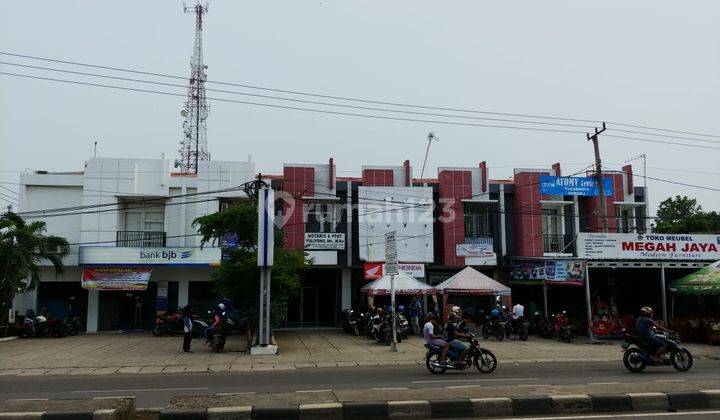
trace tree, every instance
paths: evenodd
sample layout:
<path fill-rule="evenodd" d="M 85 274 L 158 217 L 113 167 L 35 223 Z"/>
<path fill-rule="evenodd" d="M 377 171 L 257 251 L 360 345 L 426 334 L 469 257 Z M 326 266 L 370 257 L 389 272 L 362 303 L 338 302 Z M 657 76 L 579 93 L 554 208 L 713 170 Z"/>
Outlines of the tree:
<path fill-rule="evenodd" d="M 69 253 L 69 245 L 67 240 L 57 236 L 45 235 L 46 223 L 42 221 L 35 221 L 28 224 L 21 216 L 11 211 L 0 215 L 0 292 L 2 296 L 2 311 L 0 324 L 7 325 L 8 311 L 11 307 L 14 295 L 19 292 L 27 292 L 36 288 L 40 280 L 40 263 L 46 261 L 50 262 L 54 268 L 56 275 L 62 273 L 64 268 L 62 259 Z"/>
<path fill-rule="evenodd" d="M 671 197 L 661 202 L 658 208 L 657 215 L 657 219 L 652 228 L 653 232 L 678 234 L 687 233 L 720 233 L 720 215 L 716 212 L 705 212 L 695 199 L 691 199 L 686 196 Z"/>
<path fill-rule="evenodd" d="M 202 237 L 201 244 L 213 243 L 225 235 L 232 234 L 237 237 L 237 248 L 226 249 L 219 269 L 213 273 L 212 280 L 215 290 L 218 294 L 231 300 L 247 314 L 250 331 L 254 329 L 258 322 L 260 270 L 257 266 L 257 203 L 249 199 L 241 201 L 219 212 L 196 218 L 192 225 L 197 228 Z M 274 264 L 272 268 L 271 295 L 271 327 L 276 327 L 284 316 L 285 302 L 298 291 L 300 284 L 300 272 L 307 262 L 304 253 L 283 249 L 283 232 L 276 227 L 275 232 Z"/>

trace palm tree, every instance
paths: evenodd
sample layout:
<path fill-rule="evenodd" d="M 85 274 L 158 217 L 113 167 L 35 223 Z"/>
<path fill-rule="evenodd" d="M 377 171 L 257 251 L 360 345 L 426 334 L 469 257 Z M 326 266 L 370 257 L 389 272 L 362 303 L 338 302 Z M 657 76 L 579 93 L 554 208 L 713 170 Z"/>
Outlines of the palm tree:
<path fill-rule="evenodd" d="M 47 224 L 43 221 L 36 221 L 28 223 L 18 214 L 8 211 L 0 216 L 0 304 L 2 308 L 0 315 L 0 325 L 7 325 L 9 310 L 12 306 L 13 296 L 19 292 L 26 292 L 34 289 L 40 281 L 40 262 L 49 261 L 55 269 L 56 274 L 62 273 L 64 268 L 62 259 L 69 253 L 69 243 L 65 238 L 45 234 Z"/>

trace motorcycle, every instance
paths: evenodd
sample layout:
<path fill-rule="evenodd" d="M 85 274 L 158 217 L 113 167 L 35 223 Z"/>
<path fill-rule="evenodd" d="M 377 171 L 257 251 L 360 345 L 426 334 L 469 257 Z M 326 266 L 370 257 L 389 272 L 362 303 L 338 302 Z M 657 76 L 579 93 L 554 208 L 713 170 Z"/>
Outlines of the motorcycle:
<path fill-rule="evenodd" d="M 62 320 L 54 317 L 44 308 L 37 317 L 32 309 L 27 311 L 22 324 L 18 326 L 19 332 L 19 336 L 22 338 L 50 336 L 56 338 L 61 338 L 68 335 L 68 331 L 67 327 Z"/>
<path fill-rule="evenodd" d="M 433 374 L 444 374 L 448 369 L 455 370 L 465 370 L 474 365 L 477 370 L 483 373 L 491 373 L 497 368 L 497 359 L 491 351 L 479 346 L 478 342 L 474 335 L 470 333 L 471 339 L 469 340 L 470 348 L 466 353 L 465 359 L 460 364 L 459 354 L 450 348 L 447 354 L 447 358 L 451 362 L 444 364 L 440 362 L 440 358 L 443 351 L 442 347 L 429 344 L 424 345 L 427 349 L 426 358 L 426 368 Z"/>
<path fill-rule="evenodd" d="M 499 318 L 489 318 L 486 325 L 482 329 L 482 335 L 485 340 L 489 339 L 492 337 L 496 338 L 498 341 L 502 341 L 505 337 L 506 323 L 503 319 Z"/>
<path fill-rule="evenodd" d="M 67 330 L 67 334 L 70 336 L 77 336 L 82 329 L 82 326 L 80 322 L 80 318 L 76 316 L 77 317 L 67 317 L 62 320 L 62 323 L 66 326 Z"/>
<path fill-rule="evenodd" d="M 509 338 L 514 336 L 518 339 L 522 341 L 527 341 L 529 333 L 529 325 L 527 321 L 523 316 L 516 320 L 512 320 L 506 321 L 506 328 L 505 332 L 507 337 Z"/>
<path fill-rule="evenodd" d="M 398 342 L 401 339 L 407 339 L 410 333 L 410 325 L 408 320 L 404 314 L 398 313 L 396 318 Z"/>
<path fill-rule="evenodd" d="M 169 315 L 156 315 L 155 324 L 153 330 L 153 335 L 159 337 L 168 334 L 170 335 L 184 332 L 183 318 L 182 311 L 178 310 L 177 312 Z M 192 334 L 197 335 L 208 327 L 208 324 L 195 314 L 191 314 L 192 322 Z"/>
<path fill-rule="evenodd" d="M 574 330 L 566 314 L 566 311 L 562 311 L 561 313 L 554 315 L 554 327 L 555 333 L 560 341 L 570 343 L 574 337 Z"/>
<path fill-rule="evenodd" d="M 367 323 L 365 316 L 365 313 L 357 310 L 349 309 L 344 309 L 343 314 L 341 322 L 341 326 L 345 332 L 358 336 L 362 334 L 365 330 Z"/>
<path fill-rule="evenodd" d="M 665 334 L 657 334 L 656 337 L 662 339 L 672 342 L 675 345 L 670 347 L 665 354 L 662 361 L 656 361 L 653 356 L 655 349 L 648 346 L 642 338 L 629 332 L 625 327 L 623 330 L 623 342 L 620 349 L 623 351 L 623 363 L 627 370 L 633 373 L 640 373 L 648 366 L 672 366 L 677 370 L 683 372 L 687 371 L 693 366 L 693 357 L 689 350 L 678 346 L 680 342 L 677 334 L 673 332 L 669 332 Z"/>
<path fill-rule="evenodd" d="M 219 327 L 210 329 L 207 336 L 207 343 L 210 348 L 211 352 L 219 353 L 223 350 L 226 343 L 226 337 L 235 327 L 235 323 L 222 312 L 222 321 Z"/>
<path fill-rule="evenodd" d="M 546 317 L 539 312 L 535 312 L 531 325 L 532 331 L 540 337 L 545 338 L 554 338 L 554 329 L 553 327 Z"/>

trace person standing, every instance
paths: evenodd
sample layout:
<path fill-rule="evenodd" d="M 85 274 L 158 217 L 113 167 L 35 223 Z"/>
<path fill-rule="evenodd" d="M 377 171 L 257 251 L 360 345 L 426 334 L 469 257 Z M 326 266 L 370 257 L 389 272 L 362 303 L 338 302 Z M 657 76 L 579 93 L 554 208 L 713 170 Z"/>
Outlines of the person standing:
<path fill-rule="evenodd" d="M 191 347 L 192 335 L 192 326 L 193 328 L 191 311 L 189 305 L 182 308 L 182 318 L 184 335 L 183 340 L 183 351 L 187 353 L 192 353 Z"/>
<path fill-rule="evenodd" d="M 419 321 L 421 314 L 421 305 L 417 297 L 413 297 L 412 301 L 410 305 L 410 313 L 412 334 L 416 335 L 422 333 L 419 325 Z"/>

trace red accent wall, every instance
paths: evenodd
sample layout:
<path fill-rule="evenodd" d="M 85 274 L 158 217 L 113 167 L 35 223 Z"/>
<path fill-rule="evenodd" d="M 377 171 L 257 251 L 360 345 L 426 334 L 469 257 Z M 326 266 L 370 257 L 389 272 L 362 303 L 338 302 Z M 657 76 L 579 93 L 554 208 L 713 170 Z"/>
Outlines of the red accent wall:
<path fill-rule="evenodd" d="M 394 178 L 392 169 L 364 169 L 362 174 L 363 182 L 363 186 L 394 186 Z"/>
<path fill-rule="evenodd" d="M 285 167 L 283 171 L 283 190 L 294 197 L 294 209 L 288 220 L 283 228 L 284 232 L 284 247 L 287 249 L 300 250 L 304 250 L 304 234 L 305 222 L 302 196 L 314 196 L 315 178 L 314 168 L 298 167 Z M 285 201 L 282 214 L 286 214 L 290 211 L 291 205 Z"/>
<path fill-rule="evenodd" d="M 455 256 L 456 244 L 460 244 L 465 242 L 464 222 L 464 208 L 461 200 L 473 197 L 472 192 L 471 171 L 459 171 L 446 170 L 440 172 L 438 183 L 438 191 L 440 202 L 440 214 L 448 219 L 441 222 L 442 247 L 441 251 L 443 264 L 450 266 L 465 266 L 465 258 Z M 455 215 L 452 217 L 447 217 L 451 214 Z"/>
<path fill-rule="evenodd" d="M 522 172 L 515 174 L 514 178 L 515 186 L 515 193 L 513 197 L 513 210 L 512 218 L 515 229 L 515 233 L 516 255 L 520 256 L 535 257 L 539 257 L 543 256 L 543 237 L 540 199 L 541 200 L 549 197 L 543 197 L 540 193 L 540 186 L 539 179 L 541 175 L 548 175 L 549 172 Z"/>

